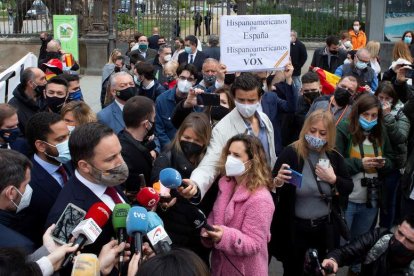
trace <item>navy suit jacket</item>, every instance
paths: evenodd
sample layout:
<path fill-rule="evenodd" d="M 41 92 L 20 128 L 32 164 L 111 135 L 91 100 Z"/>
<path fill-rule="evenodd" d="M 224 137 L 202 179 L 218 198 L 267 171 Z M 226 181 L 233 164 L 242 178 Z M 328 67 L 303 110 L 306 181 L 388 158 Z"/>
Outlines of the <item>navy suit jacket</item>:
<path fill-rule="evenodd" d="M 52 224 L 57 222 L 59 218 L 68 204 L 71 203 L 86 211 L 87 212 L 94 203 L 102 202 L 90 189 L 77 179 L 75 175 L 74 175 L 63 188 L 53 206 L 50 210 L 46 223 L 46 227 L 48 227 Z M 111 240 L 111 237 L 116 237 L 111 218 L 103 228 L 102 232 L 93 244 L 85 246 L 81 253 L 91 253 L 99 255 L 99 253 L 103 246 Z M 123 198 L 125 202 L 128 202 L 123 193 L 118 187 L 116 187 L 118 192 Z"/>
<path fill-rule="evenodd" d="M 103 109 L 97 114 L 98 120 L 100 123 L 104 124 L 112 129 L 117 134 L 122 130 L 125 128 L 125 123 L 124 123 L 122 111 L 116 102 L 115 101 Z"/>
<path fill-rule="evenodd" d="M 281 132 L 280 119 L 280 113 L 284 112 L 289 113 L 294 113 L 296 109 L 297 101 L 297 93 L 293 89 L 292 85 L 289 85 L 283 82 L 276 85 L 277 90 L 282 91 L 286 96 L 286 100 L 279 98 L 276 93 L 272 92 L 268 92 L 264 93 L 261 100 L 261 104 L 263 112 L 268 116 L 273 126 L 274 132 L 274 139 L 276 155 L 280 153 L 283 147 L 282 144 Z"/>
<path fill-rule="evenodd" d="M 25 138 L 18 137 L 16 140 L 10 143 L 9 144 L 9 145 L 11 149 L 21 153 L 27 156 L 28 157 L 30 157 L 29 151 L 29 147 L 27 142 Z"/>
<path fill-rule="evenodd" d="M 45 230 L 44 226 L 49 212 L 62 189 L 59 183 L 32 157 L 31 161 L 33 165 L 31 172 L 31 178 L 30 185 L 33 191 L 29 207 L 28 207 L 17 214 L 20 219 L 21 217 L 20 228 L 22 233 L 33 241 L 37 247 L 42 245 L 42 237 Z M 64 165 L 68 178 L 72 175 L 72 169 L 70 165 Z"/>
<path fill-rule="evenodd" d="M 197 51 L 197 53 L 194 60 L 193 59 L 193 64 L 197 69 L 199 73 L 202 71 L 202 66 L 204 62 L 205 59 L 209 57 L 204 53 L 200 51 Z M 188 53 L 184 52 L 178 55 L 178 62 L 180 65 L 183 64 L 188 64 Z"/>

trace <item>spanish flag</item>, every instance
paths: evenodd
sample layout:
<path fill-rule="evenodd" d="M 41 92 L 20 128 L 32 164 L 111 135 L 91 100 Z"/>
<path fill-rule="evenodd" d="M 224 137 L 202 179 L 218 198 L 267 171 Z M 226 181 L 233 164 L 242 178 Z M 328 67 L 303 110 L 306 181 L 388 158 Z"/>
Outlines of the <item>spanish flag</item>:
<path fill-rule="evenodd" d="M 331 95 L 333 94 L 336 87 L 336 84 L 340 81 L 340 77 L 327 71 L 320 68 L 318 68 L 315 72 L 318 74 L 320 82 L 322 86 L 322 94 L 327 95 Z M 310 66 L 309 70 L 313 70 L 313 66 Z"/>

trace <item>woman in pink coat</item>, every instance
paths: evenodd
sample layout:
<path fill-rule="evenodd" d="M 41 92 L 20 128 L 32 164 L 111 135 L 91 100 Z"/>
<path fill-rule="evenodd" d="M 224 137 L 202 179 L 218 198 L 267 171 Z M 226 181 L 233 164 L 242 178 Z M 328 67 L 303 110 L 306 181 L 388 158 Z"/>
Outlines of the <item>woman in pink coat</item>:
<path fill-rule="evenodd" d="M 270 170 L 266 162 L 266 157 L 261 142 L 255 137 L 243 134 L 239 134 L 231 138 L 224 147 L 219 166 L 223 176 L 219 181 L 219 192 L 212 211 L 208 218 L 208 223 L 214 227 L 214 231 L 201 230 L 202 241 L 205 246 L 212 247 L 211 267 L 212 275 L 220 275 L 231 276 L 236 275 L 255 276 L 268 275 L 268 256 L 267 245 L 270 240 L 270 227 L 275 207 L 269 191 L 272 184 Z"/>

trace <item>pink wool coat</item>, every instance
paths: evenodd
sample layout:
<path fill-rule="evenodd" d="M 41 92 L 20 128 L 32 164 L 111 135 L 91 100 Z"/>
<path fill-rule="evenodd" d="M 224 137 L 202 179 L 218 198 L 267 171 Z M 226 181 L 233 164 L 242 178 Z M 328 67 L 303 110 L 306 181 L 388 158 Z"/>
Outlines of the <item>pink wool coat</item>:
<path fill-rule="evenodd" d="M 233 178 L 222 177 L 219 182 L 219 192 L 212 211 L 208 218 L 209 225 L 219 225 L 223 227 L 223 235 L 221 241 L 215 244 L 208 240 L 202 239 L 203 244 L 208 247 L 213 247 L 211 261 L 212 275 L 222 275 L 226 276 L 241 275 L 234 267 L 235 266 L 245 276 L 268 276 L 268 254 L 267 245 L 270 240 L 270 227 L 275 207 L 269 191 L 265 188 L 260 188 L 252 193 L 243 185 L 239 185 L 232 196 L 232 192 L 236 183 Z"/>

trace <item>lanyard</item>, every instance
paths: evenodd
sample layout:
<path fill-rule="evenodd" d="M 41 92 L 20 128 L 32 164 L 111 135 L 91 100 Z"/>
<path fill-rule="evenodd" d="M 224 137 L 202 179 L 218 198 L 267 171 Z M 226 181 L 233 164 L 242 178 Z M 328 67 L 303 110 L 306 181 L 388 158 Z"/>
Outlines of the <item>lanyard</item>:
<path fill-rule="evenodd" d="M 336 127 L 342 119 L 346 112 L 349 107 L 349 105 L 347 105 L 344 109 L 341 114 L 337 120 L 335 124 Z M 334 115 L 332 111 L 331 110 L 332 104 L 334 97 L 331 97 L 328 107 L 329 111 L 333 114 L 331 115 Z"/>

